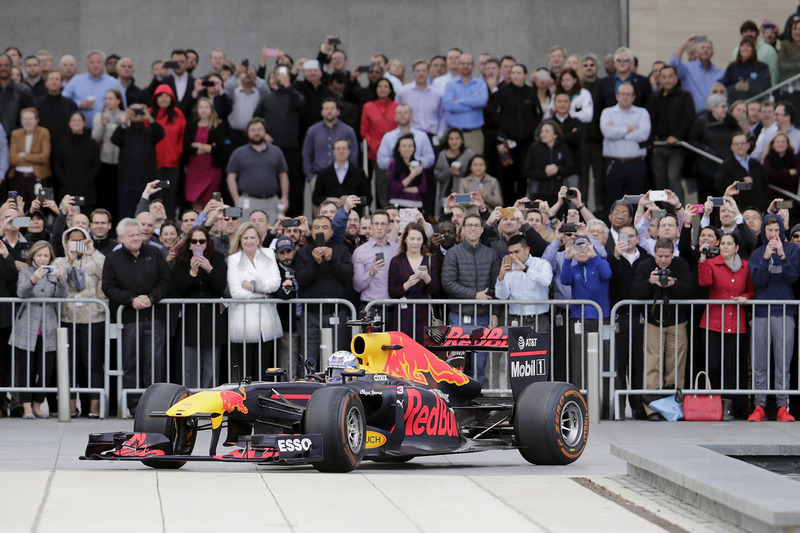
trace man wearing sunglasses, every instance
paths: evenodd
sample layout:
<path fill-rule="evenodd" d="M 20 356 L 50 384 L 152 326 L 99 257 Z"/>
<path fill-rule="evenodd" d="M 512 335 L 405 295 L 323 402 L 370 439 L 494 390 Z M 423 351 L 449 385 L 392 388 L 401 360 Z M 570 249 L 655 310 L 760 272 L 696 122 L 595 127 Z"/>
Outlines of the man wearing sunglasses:
<path fill-rule="evenodd" d="M 615 73 L 600 79 L 598 86 L 598 96 L 595 102 L 595 116 L 599 117 L 603 109 L 617 105 L 616 95 L 619 87 L 622 83 L 627 82 L 633 86 L 635 98 L 632 104 L 638 107 L 645 107 L 651 92 L 651 89 L 648 78 L 633 72 L 634 56 L 633 52 L 627 47 L 620 47 L 615 51 L 614 56 Z"/>

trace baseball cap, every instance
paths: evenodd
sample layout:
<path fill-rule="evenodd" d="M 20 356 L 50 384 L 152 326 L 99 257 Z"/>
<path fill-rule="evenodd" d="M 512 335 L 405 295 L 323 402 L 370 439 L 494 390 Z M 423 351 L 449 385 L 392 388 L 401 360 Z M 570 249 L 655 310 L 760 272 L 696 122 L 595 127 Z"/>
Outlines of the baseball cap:
<path fill-rule="evenodd" d="M 578 237 L 576 237 L 573 242 L 573 245 L 578 246 L 586 244 L 589 242 L 587 238 L 582 236 Z"/>
<path fill-rule="evenodd" d="M 314 59 L 310 60 L 308 60 L 303 63 L 303 69 L 305 70 L 320 69 L 320 65 L 318 60 Z"/>
<path fill-rule="evenodd" d="M 293 250 L 295 247 L 293 242 L 291 238 L 287 237 L 281 237 L 276 240 L 275 251 L 278 252 L 289 249 Z"/>

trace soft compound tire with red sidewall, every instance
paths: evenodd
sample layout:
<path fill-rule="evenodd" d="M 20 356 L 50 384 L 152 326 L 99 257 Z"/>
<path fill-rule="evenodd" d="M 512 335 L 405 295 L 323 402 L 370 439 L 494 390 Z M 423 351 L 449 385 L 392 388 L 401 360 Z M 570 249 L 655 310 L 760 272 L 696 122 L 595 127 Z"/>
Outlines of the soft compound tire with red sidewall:
<path fill-rule="evenodd" d="M 173 443 L 173 455 L 191 455 L 197 435 L 194 421 L 189 419 L 181 419 L 165 417 L 154 418 L 149 415 L 154 411 L 165 411 L 184 398 L 191 394 L 187 388 L 180 385 L 169 383 L 155 383 L 148 387 L 142 395 L 137 407 L 134 422 L 134 432 L 141 433 L 161 433 Z M 187 461 L 177 461 L 143 460 L 142 463 L 150 467 L 160 469 L 177 469 L 183 466 Z"/>
<path fill-rule="evenodd" d="M 516 443 L 522 456 L 530 463 L 540 465 L 567 465 L 578 459 L 583 452 L 587 443 L 589 424 L 587 404 L 579 390 L 571 384 L 559 382 L 540 382 L 531 384 L 523 390 L 516 403 L 513 419 Z"/>
<path fill-rule="evenodd" d="M 366 430 L 365 413 L 361 400 L 353 390 L 343 386 L 327 386 L 314 391 L 307 404 L 303 420 L 303 433 L 321 434 L 323 438 L 323 460 L 312 464 L 320 472 L 349 472 L 358 467 L 362 460 L 365 448 Z"/>

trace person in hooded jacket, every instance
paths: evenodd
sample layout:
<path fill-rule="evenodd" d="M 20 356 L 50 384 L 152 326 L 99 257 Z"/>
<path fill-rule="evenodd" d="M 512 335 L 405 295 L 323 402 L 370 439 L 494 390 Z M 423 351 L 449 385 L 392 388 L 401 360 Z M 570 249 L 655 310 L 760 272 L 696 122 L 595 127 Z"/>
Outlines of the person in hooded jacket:
<path fill-rule="evenodd" d="M 86 129 L 85 119 L 80 111 L 74 111 L 70 117 L 69 122 L 70 133 L 59 141 L 55 159 L 55 175 L 59 182 L 61 194 L 68 194 L 74 196 L 81 196 L 85 197 L 84 212 L 91 212 L 98 202 L 95 181 L 101 167 L 99 147 Z"/>
<path fill-rule="evenodd" d="M 73 364 L 77 364 L 76 373 L 78 387 L 102 388 L 104 384 L 104 332 L 105 314 L 104 307 L 96 304 L 77 304 L 68 303 L 61 306 L 62 325 L 68 329 Z M 102 290 L 102 272 L 106 257 L 94 248 L 94 243 L 88 231 L 78 226 L 67 229 L 62 236 L 62 244 L 66 256 L 56 258 L 53 265 L 67 272 L 67 298 L 98 299 L 108 303 L 108 300 Z M 100 403 L 99 394 L 89 394 L 89 418 L 100 418 Z M 78 412 L 73 399 L 72 414 L 77 416 Z"/>
<path fill-rule="evenodd" d="M 755 305 L 752 324 L 753 389 L 768 389 L 768 383 L 770 354 L 768 348 L 771 344 L 774 360 L 774 389 L 788 389 L 795 335 L 797 307 L 792 305 Z M 792 284 L 800 278 L 800 248 L 787 241 L 782 217 L 771 213 L 763 218 L 761 229 L 762 245 L 750 255 L 750 270 L 755 292 L 755 300 L 793 300 Z M 747 420 L 759 422 L 766 420 L 766 394 L 755 394 L 755 409 Z M 776 397 L 778 408 L 777 421 L 795 421 L 794 417 L 789 413 L 789 396 L 779 393 Z"/>
<path fill-rule="evenodd" d="M 170 181 L 170 187 L 163 187 L 159 194 L 155 196 L 163 200 L 168 218 L 174 218 L 176 206 L 178 201 L 178 182 L 180 175 L 180 165 L 187 122 L 184 114 L 177 105 L 173 89 L 168 85 L 162 84 L 155 90 L 153 99 L 154 105 L 150 112 L 155 118 L 156 122 L 160 124 L 164 130 L 164 137 L 156 146 L 156 160 L 157 166 L 156 177 L 160 180 Z"/>

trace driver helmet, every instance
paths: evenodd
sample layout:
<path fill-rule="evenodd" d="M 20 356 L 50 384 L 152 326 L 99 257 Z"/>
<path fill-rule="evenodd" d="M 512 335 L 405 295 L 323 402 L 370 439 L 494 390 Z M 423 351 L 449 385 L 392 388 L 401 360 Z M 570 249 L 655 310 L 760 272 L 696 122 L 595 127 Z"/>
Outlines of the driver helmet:
<path fill-rule="evenodd" d="M 343 369 L 358 369 L 358 360 L 354 354 L 345 350 L 341 350 L 332 354 L 329 358 L 327 364 L 327 376 L 330 381 L 336 381 L 341 380 L 341 374 Z"/>

